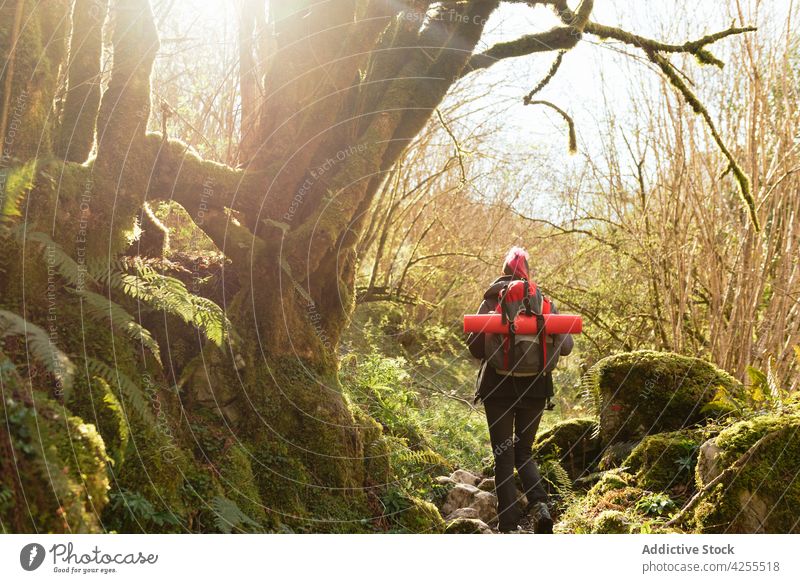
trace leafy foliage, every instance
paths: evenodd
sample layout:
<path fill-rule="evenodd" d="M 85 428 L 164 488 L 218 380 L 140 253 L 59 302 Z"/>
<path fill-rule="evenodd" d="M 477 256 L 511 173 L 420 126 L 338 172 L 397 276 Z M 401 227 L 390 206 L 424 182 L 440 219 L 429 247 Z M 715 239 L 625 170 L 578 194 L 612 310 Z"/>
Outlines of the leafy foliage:
<path fill-rule="evenodd" d="M 160 347 L 149 331 L 136 321 L 127 310 L 109 298 L 88 290 L 81 290 L 78 294 L 85 303 L 85 314 L 94 320 L 101 321 L 108 319 L 112 327 L 122 332 L 135 341 L 141 342 L 152 354 L 159 364 L 161 364 Z"/>
<path fill-rule="evenodd" d="M 28 353 L 49 372 L 54 376 L 64 392 L 68 394 L 71 388 L 75 367 L 71 360 L 53 344 L 47 332 L 38 326 L 27 321 L 21 316 L 6 310 L 0 310 L 0 339 L 15 335 L 24 337 Z"/>
<path fill-rule="evenodd" d="M 243 512 L 235 502 L 223 496 L 214 497 L 213 504 L 213 508 L 215 515 L 215 520 L 217 528 L 222 532 L 228 534 L 234 531 L 245 532 L 258 532 L 262 530 L 259 524 Z"/>
<path fill-rule="evenodd" d="M 136 524 L 145 532 L 156 530 L 163 531 L 163 530 L 180 526 L 181 522 L 172 512 L 159 510 L 144 496 L 137 492 L 126 489 L 121 489 L 110 493 L 109 498 L 109 514 L 117 518 L 111 526 L 121 530 L 122 523 L 119 519 L 125 516 L 125 522 L 130 521 Z"/>
<path fill-rule="evenodd" d="M 95 358 L 87 357 L 85 360 L 85 365 L 89 375 L 98 377 L 102 379 L 112 387 L 118 387 L 120 394 L 125 396 L 127 402 L 131 404 L 134 410 L 139 417 L 151 426 L 157 424 L 149 403 L 140 386 L 123 373 L 117 368 L 113 368 L 105 363 Z"/>
<path fill-rule="evenodd" d="M 110 274 L 108 279 L 110 284 L 123 290 L 126 295 L 142 302 L 154 309 L 166 312 L 179 318 L 188 324 L 193 325 L 200 329 L 209 340 L 221 347 L 230 336 L 231 324 L 220 307 L 212 301 L 191 293 L 180 280 L 159 273 L 151 267 L 140 261 L 134 264 L 135 273 L 125 273 L 118 275 Z"/>

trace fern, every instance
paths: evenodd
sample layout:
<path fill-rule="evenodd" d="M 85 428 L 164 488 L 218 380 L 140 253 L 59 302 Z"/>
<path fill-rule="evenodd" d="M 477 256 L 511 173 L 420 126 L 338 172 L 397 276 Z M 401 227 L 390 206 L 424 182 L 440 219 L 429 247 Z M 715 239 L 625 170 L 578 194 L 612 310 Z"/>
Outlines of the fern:
<path fill-rule="evenodd" d="M 96 321 L 109 320 L 114 328 L 122 332 L 135 341 L 140 341 L 153 355 L 159 364 L 161 364 L 160 347 L 149 331 L 136 321 L 131 314 L 120 305 L 101 295 L 87 290 L 83 290 L 77 293 L 86 303 L 85 314 Z"/>
<path fill-rule="evenodd" d="M 36 166 L 36 161 L 34 160 L 18 168 L 5 168 L 0 170 L 5 176 L 3 182 L 5 186 L 4 191 L 0 193 L 0 226 L 4 225 L 21 216 L 21 204 L 24 197 L 30 190 L 33 186 Z"/>
<path fill-rule="evenodd" d="M 565 507 L 569 505 L 575 498 L 575 493 L 572 482 L 567 472 L 559 462 L 555 459 L 547 459 L 541 463 L 542 474 L 545 480 L 551 485 Z"/>
<path fill-rule="evenodd" d="M 89 275 L 86 270 L 80 267 L 63 249 L 59 244 L 54 241 L 48 234 L 37 231 L 27 231 L 24 224 L 15 229 L 18 241 L 22 244 L 26 241 L 38 244 L 41 247 L 43 259 L 48 266 L 52 265 L 61 276 L 70 284 L 74 286 L 82 286 Z"/>
<path fill-rule="evenodd" d="M 117 467 L 121 467 L 130 437 L 130 428 L 126 420 L 124 412 L 124 408 L 120 401 L 111 389 L 109 383 L 104 379 L 96 375 L 93 380 L 97 383 L 102 393 L 102 401 L 105 406 L 112 414 L 117 426 L 116 430 L 119 437 L 119 448 L 113 453 L 112 464 Z"/>
<path fill-rule="evenodd" d="M 124 374 L 117 370 L 96 359 L 90 357 L 85 359 L 86 368 L 90 375 L 98 377 L 104 380 L 112 387 L 116 386 L 124 396 L 139 417 L 146 423 L 152 426 L 156 426 L 156 421 L 146 397 L 139 386 Z"/>
<path fill-rule="evenodd" d="M 448 466 L 447 462 L 442 456 L 430 449 L 418 450 L 405 449 L 405 450 L 397 452 L 396 457 L 397 461 L 403 463 L 421 465 L 439 465 Z"/>
<path fill-rule="evenodd" d="M 24 336 L 27 350 L 34 360 L 44 366 L 56 379 L 66 396 L 71 392 L 74 366 L 70 359 L 59 349 L 53 344 L 49 336 L 43 329 L 12 312 L 0 309 L 0 339 L 11 336 Z"/>
<path fill-rule="evenodd" d="M 221 348 L 230 333 L 231 326 L 222 309 L 214 302 L 191 293 L 182 281 L 159 273 L 140 262 L 136 265 L 137 274 L 122 274 L 118 281 L 120 289 L 127 295 L 146 304 L 155 309 L 167 312 L 200 329 L 207 338 Z M 109 280 L 112 285 L 118 284 L 116 278 L 110 276 Z"/>
<path fill-rule="evenodd" d="M 587 408 L 599 416 L 602 406 L 598 384 L 602 373 L 597 363 L 582 376 L 580 383 L 580 394 Z M 595 425 L 591 438 L 596 439 L 599 435 L 600 428 L 599 423 Z"/>
<path fill-rule="evenodd" d="M 225 534 L 229 534 L 235 529 L 250 532 L 262 530 L 260 525 L 241 510 L 236 503 L 223 496 L 216 496 L 213 501 L 213 509 L 215 516 L 215 522 L 218 529 Z"/>

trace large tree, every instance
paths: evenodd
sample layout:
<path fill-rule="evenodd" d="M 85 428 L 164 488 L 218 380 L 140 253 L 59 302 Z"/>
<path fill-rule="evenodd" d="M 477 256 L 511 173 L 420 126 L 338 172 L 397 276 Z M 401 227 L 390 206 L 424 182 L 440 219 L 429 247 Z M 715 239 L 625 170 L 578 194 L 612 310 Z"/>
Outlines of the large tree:
<path fill-rule="evenodd" d="M 194 343 L 191 361 L 179 371 L 180 403 L 172 406 L 169 423 L 181 427 L 187 408 L 241 443 L 246 475 L 255 476 L 257 503 L 283 521 L 305 516 L 325 519 L 344 515 L 337 508 L 354 508 L 353 520 L 370 512 L 365 487 L 381 486 L 370 473 L 385 452 L 376 446 L 378 433 L 370 419 L 354 415 L 338 387 L 336 346 L 352 309 L 358 243 L 369 208 L 389 169 L 422 128 L 455 82 L 502 60 L 538 53 L 558 52 L 548 78 L 538 83 L 526 101 L 556 74 L 562 56 L 588 35 L 614 39 L 635 48 L 660 69 L 696 112 L 703 116 L 728 161 L 757 228 L 748 181 L 714 127 L 711 117 L 669 59 L 677 53 L 692 53 L 701 63 L 721 66 L 707 45 L 750 29 L 735 27 L 682 44 L 668 44 L 592 20 L 593 0 L 582 0 L 571 8 L 565 0 L 513 1 L 552 8 L 561 25 L 476 52 L 487 22 L 502 2 L 498 0 L 331 0 L 315 2 L 275 2 L 268 20 L 265 0 L 240 1 L 241 161 L 237 169 L 199 159 L 182 142 L 145 131 L 151 114 L 151 72 L 159 45 L 149 0 L 114 0 L 107 9 L 112 27 L 103 27 L 107 7 L 102 0 L 18 0 L 3 3 L 0 43 L 4 60 L 0 124 L 5 139 L 3 153 L 5 204 L 18 203 L 28 229 L 47 232 L 74 259 L 84 255 L 112 259 L 126 251 L 125 234 L 151 199 L 177 201 L 226 256 L 222 282 L 232 293 L 223 299 L 234 332 L 223 345 Z M 102 34 L 110 29 L 114 55 L 107 87 L 100 98 Z M 24 268 L 6 256 L 5 297 L 26 297 L 18 278 Z M 11 190 L 10 183 L 30 167 L 27 188 Z M 24 315 L 35 321 L 42 312 L 27 310 Z"/>

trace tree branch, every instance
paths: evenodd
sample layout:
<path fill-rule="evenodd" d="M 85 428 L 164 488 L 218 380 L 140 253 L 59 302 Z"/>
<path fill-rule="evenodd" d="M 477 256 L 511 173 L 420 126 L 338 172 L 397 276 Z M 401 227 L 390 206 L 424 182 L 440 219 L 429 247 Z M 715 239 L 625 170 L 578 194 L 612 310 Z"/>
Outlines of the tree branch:
<path fill-rule="evenodd" d="M 57 154 L 67 161 L 82 163 L 86 161 L 91 152 L 94 141 L 94 134 L 100 100 L 102 33 L 107 11 L 107 1 L 87 0 L 75 0 L 72 16 L 72 30 L 68 66 L 68 87 L 63 112 L 63 119 L 55 148 Z"/>
<path fill-rule="evenodd" d="M 604 25 L 593 22 L 588 22 L 583 30 L 588 33 L 603 38 L 611 38 L 642 49 L 670 53 L 685 53 L 692 54 L 701 64 L 711 64 L 722 68 L 725 64 L 708 51 L 705 47 L 727 37 L 758 30 L 754 27 L 731 27 L 725 30 L 704 36 L 699 39 L 681 44 L 671 44 L 634 34 L 619 28 Z"/>
<path fill-rule="evenodd" d="M 574 121 L 565 111 L 549 101 L 540 100 L 530 101 L 526 98 L 524 101 L 524 105 L 544 105 L 551 108 L 561 115 L 568 125 L 568 133 L 569 137 L 568 150 L 570 154 L 575 154 L 577 151 L 577 141 Z"/>

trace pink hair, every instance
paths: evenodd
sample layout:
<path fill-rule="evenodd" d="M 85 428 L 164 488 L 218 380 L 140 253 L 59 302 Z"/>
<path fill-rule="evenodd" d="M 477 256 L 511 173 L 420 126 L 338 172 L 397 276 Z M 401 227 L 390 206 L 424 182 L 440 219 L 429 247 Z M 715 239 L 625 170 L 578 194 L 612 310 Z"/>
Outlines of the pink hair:
<path fill-rule="evenodd" d="M 508 266 L 511 270 L 513 275 L 523 277 L 527 279 L 529 277 L 528 266 L 529 255 L 526 250 L 517 246 L 513 246 L 508 252 L 504 260 L 504 266 Z"/>
<path fill-rule="evenodd" d="M 520 256 L 524 257 L 526 261 L 529 260 L 529 256 L 528 252 L 524 249 L 517 246 L 513 246 L 508 252 L 505 258 L 504 263 L 510 265 L 515 258 Z"/>

